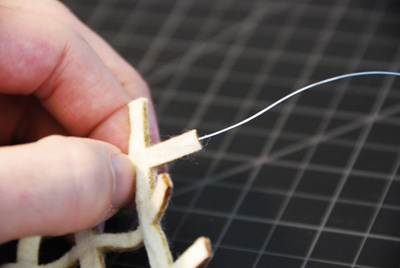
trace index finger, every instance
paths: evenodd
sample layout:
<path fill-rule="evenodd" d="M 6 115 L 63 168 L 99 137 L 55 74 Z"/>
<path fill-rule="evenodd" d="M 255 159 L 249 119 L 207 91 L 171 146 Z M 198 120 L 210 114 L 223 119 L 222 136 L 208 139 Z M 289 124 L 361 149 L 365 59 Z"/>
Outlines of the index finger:
<path fill-rule="evenodd" d="M 68 26 L 50 19 L 7 8 L 0 8 L 0 35 L 2 40 L 0 44 L 0 93 L 24 95 L 34 94 L 61 125 L 73 135 L 95 138 L 111 143 L 126 151 L 129 132 L 128 125 L 128 114 L 126 105 L 131 99 L 117 80 L 86 42 Z"/>

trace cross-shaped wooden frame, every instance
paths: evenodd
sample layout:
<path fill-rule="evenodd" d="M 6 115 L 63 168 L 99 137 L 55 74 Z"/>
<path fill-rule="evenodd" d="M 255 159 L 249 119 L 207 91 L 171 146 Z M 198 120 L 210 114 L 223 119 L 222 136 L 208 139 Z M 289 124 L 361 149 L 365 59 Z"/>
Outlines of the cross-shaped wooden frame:
<path fill-rule="evenodd" d="M 102 252 L 108 250 L 119 251 L 136 249 L 144 244 L 146 249 L 151 267 L 172 267 L 176 268 L 181 267 L 190 268 L 198 267 L 205 263 L 211 256 L 211 248 L 208 238 L 201 237 L 174 262 L 164 233 L 159 223 L 168 204 L 172 183 L 167 173 L 159 174 L 156 181 L 154 168 L 179 158 L 198 151 L 202 148 L 195 130 L 183 134 L 158 144 L 150 146 L 147 115 L 147 99 L 141 98 L 129 103 L 131 131 L 129 143 L 129 156 L 136 170 L 136 202 L 139 221 L 139 227 L 134 231 L 112 234 L 108 233 L 100 234 L 96 233 L 92 230 L 85 230 L 75 233 L 76 244 L 66 254 L 56 261 L 45 264 L 39 264 L 39 256 L 41 236 L 19 239 L 16 263 L 4 264 L 3 268 L 31 267 L 35 268 L 66 267 L 73 267 L 79 263 L 82 268 L 100 268 L 105 266 Z"/>

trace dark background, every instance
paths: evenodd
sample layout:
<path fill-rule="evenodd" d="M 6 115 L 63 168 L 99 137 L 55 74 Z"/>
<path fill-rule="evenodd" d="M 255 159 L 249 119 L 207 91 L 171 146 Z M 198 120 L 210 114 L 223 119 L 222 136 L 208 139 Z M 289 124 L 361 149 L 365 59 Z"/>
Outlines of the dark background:
<path fill-rule="evenodd" d="M 208 140 L 202 152 L 173 163 L 169 168 L 175 187 L 172 199 L 163 221 L 175 258 L 200 236 L 211 237 L 215 255 L 206 267 L 303 267 L 336 268 L 359 267 L 400 267 L 400 78 L 388 76 L 370 76 L 343 80 L 319 87 L 286 102 L 262 117 L 240 128 Z M 63 1 L 85 22 L 102 36 L 140 72 L 151 86 L 163 139 L 194 128 L 202 135 L 221 129 L 258 111 L 292 91 L 313 82 L 333 76 L 351 72 L 370 70 L 400 71 L 400 4 L 396 1 L 330 1 L 182 0 L 176 1 L 122 0 L 69 0 Z M 107 254 L 109 267 L 148 267 L 144 248 L 135 252 Z M 123 212 L 108 225 L 109 232 L 132 224 L 133 212 Z M 51 246 L 43 249 L 44 254 L 53 250 Z"/>

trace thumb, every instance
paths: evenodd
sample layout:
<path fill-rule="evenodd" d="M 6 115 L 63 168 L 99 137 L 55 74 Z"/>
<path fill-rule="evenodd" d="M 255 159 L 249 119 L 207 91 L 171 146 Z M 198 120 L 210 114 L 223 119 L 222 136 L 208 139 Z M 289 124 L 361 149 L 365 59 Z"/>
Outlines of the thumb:
<path fill-rule="evenodd" d="M 36 235 L 60 235 L 95 226 L 110 217 L 130 199 L 134 186 L 135 173 L 130 160 L 115 147 L 109 144 L 94 140 L 79 138 L 56 136 L 52 136 L 30 144 L 5 147 L 0 149 L 0 215 L 3 215 L 0 224 L 0 243 L 20 237 Z"/>

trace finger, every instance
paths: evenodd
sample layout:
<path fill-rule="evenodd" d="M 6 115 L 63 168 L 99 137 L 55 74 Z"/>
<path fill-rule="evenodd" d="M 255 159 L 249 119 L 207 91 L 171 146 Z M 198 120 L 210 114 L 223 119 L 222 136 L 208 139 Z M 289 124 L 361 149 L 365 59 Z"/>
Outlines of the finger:
<path fill-rule="evenodd" d="M 106 143 L 90 139 L 70 138 L 59 136 L 52 136 L 31 144 L 0 148 L 0 161 L 5 164 L 0 166 L 0 215 L 7 215 L 0 223 L 0 243 L 23 236 L 40 235 L 60 235 L 95 226 L 109 217 L 129 200 L 133 191 L 135 175 L 131 163 L 125 155 L 120 154 L 117 148 Z"/>
<path fill-rule="evenodd" d="M 70 133 L 77 136 L 89 136 L 107 141 L 126 151 L 129 132 L 128 123 L 128 114 L 126 105 L 131 99 L 112 74 L 83 39 L 69 28 L 45 18 L 18 12 L 8 9 L 0 8 L 0 36 L 8 42 L 1 42 L 0 55 L 0 92 L 10 94 L 35 95 L 58 122 Z"/>
<path fill-rule="evenodd" d="M 155 111 L 150 91 L 148 86 L 139 73 L 126 61 L 106 42 L 96 33 L 94 32 L 79 20 L 71 13 L 68 13 L 66 20 L 77 32 L 81 34 L 114 75 L 133 100 L 139 97 L 145 97 L 149 99 L 148 116 L 150 131 L 150 136 L 153 143 L 156 143 L 160 141 L 159 130 Z"/>
<path fill-rule="evenodd" d="M 151 95 L 148 86 L 138 72 L 127 62 L 106 42 L 98 35 L 90 29 L 71 13 L 63 4 L 58 1 L 48 0 L 47 1 L 39 0 L 25 1 L 17 0 L 5 1 L 8 5 L 17 7 L 20 9 L 44 16 L 51 17 L 61 21 L 69 25 L 83 37 L 121 84 L 132 99 L 135 99 L 139 97 L 145 97 L 150 100 L 149 115 L 150 136 L 155 143 L 160 140 L 158 126 L 154 109 L 151 99 Z"/>

